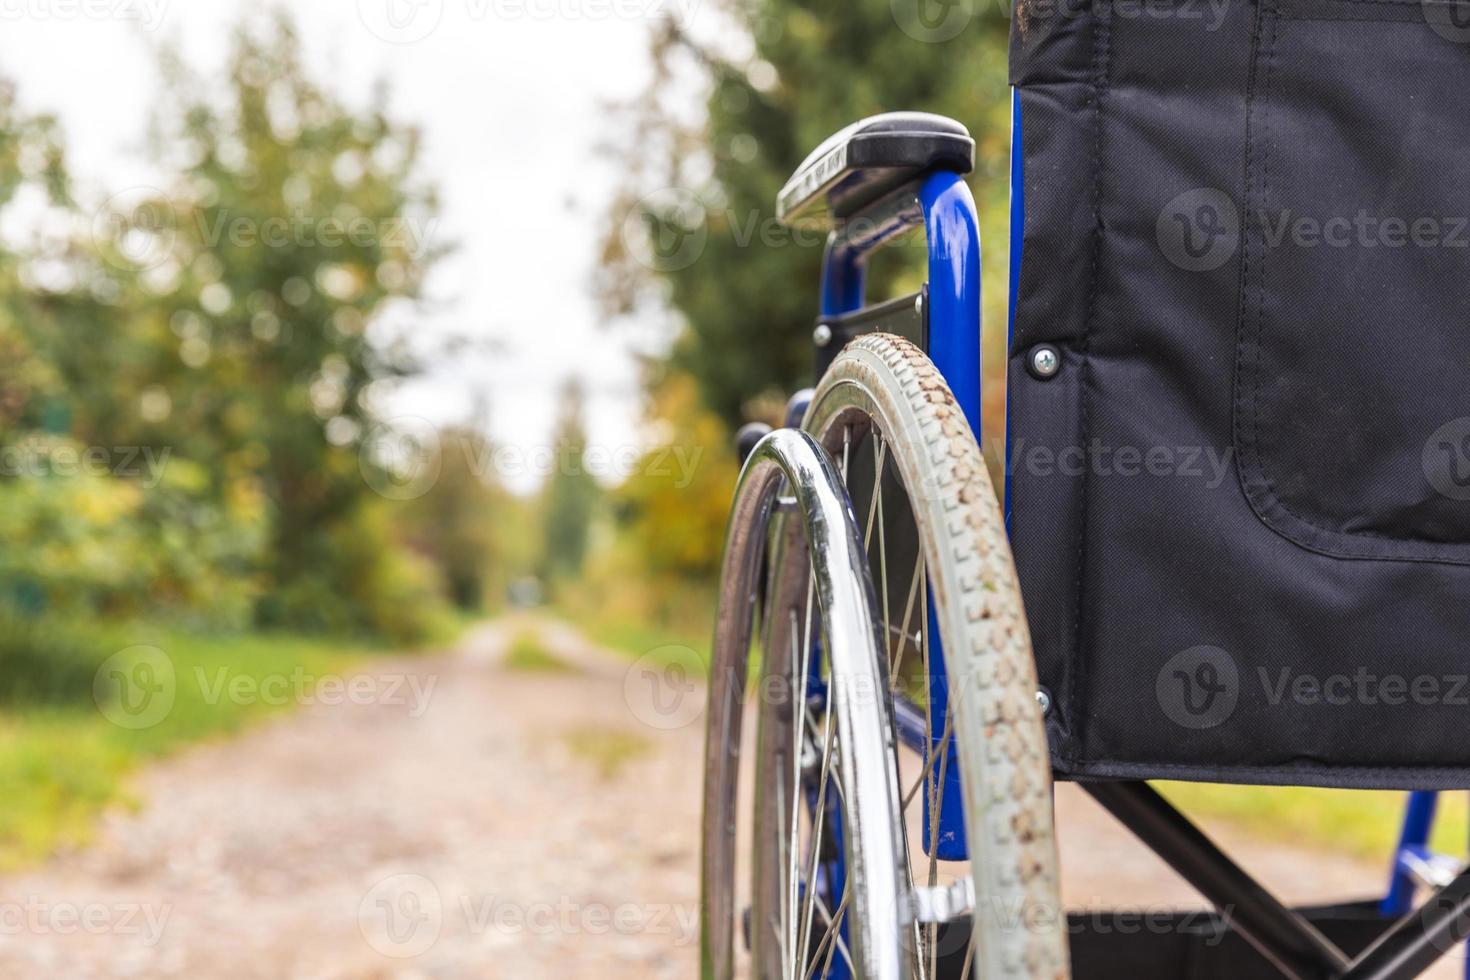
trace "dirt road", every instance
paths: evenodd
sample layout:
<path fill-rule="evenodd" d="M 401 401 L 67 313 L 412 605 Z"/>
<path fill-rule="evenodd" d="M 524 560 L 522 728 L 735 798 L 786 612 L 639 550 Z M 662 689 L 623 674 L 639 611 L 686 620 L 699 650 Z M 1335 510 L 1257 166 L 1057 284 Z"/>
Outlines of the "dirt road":
<path fill-rule="evenodd" d="M 682 703 L 661 704 L 651 715 L 624 660 L 596 650 L 565 626 L 542 623 L 544 644 L 560 662 L 512 670 L 503 662 L 512 626 L 480 628 L 454 653 L 373 663 L 373 674 L 412 679 L 424 697 L 303 709 L 230 741 L 200 747 L 148 770 L 135 783 L 141 810 L 109 816 L 95 846 L 29 873 L 0 879 L 0 977 L 81 979 L 118 977 L 265 980 L 692 977 L 697 958 L 697 838 L 702 730 L 689 711 Z M 1058 799 L 1067 903 L 1194 906 L 1198 899 L 1083 796 L 1064 786 Z M 1223 830 L 1217 836 L 1290 900 L 1372 893 L 1381 886 L 1381 868 L 1250 841 Z"/>

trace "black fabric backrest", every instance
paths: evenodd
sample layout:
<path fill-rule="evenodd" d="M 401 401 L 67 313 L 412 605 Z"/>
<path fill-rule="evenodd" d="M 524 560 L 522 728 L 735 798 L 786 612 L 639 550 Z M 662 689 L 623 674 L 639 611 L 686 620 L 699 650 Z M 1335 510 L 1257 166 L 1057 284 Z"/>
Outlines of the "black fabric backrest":
<path fill-rule="evenodd" d="M 1020 92 L 1026 215 L 1008 382 L 1013 538 L 1045 686 L 1056 767 L 1061 774 L 1407 788 L 1470 787 L 1470 541 L 1470 5 L 1428 0 L 1198 0 L 1072 3 L 1027 0 L 1014 18 L 1010 73 Z M 1024 364 L 1037 343 L 1057 345 L 1064 367 L 1050 380 L 1031 375 Z"/>

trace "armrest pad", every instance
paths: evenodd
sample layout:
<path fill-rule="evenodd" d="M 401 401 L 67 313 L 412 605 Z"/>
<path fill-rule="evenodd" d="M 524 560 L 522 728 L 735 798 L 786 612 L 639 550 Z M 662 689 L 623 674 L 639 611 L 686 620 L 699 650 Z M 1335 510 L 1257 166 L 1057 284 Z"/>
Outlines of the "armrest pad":
<path fill-rule="evenodd" d="M 778 195 L 777 217 L 785 225 L 800 217 L 820 217 L 825 210 L 828 220 L 840 220 L 858 212 L 888 192 L 931 171 L 947 170 L 962 174 L 972 171 L 975 143 L 963 125 L 940 115 L 916 112 L 895 112 L 873 116 L 848 126 L 823 142 L 801 165 Z"/>

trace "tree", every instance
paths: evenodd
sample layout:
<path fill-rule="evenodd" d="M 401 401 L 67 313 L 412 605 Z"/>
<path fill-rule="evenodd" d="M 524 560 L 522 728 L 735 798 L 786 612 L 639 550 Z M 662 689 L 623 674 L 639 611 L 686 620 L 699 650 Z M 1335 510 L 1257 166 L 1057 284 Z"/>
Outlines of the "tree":
<path fill-rule="evenodd" d="M 704 402 L 732 426 L 748 416 L 748 399 L 771 390 L 786 393 L 811 383 L 811 342 L 823 236 L 786 234 L 774 221 L 775 194 L 807 153 L 838 128 L 867 115 L 899 109 L 934 111 L 961 119 L 978 139 L 976 186 L 987 233 L 987 281 L 1004 283 L 1004 238 L 1009 126 L 1006 72 L 1007 14 L 1004 4 L 949 4 L 938 28 L 918 16 L 931 0 L 723 0 L 717 7 L 748 35 L 749 50 L 736 56 L 701 43 L 671 21 L 653 39 L 654 78 L 640 102 L 623 108 L 632 135 L 623 147 L 624 188 L 609 210 L 597 290 L 610 316 L 668 302 L 680 320 L 668 368 L 694 377 Z M 873 295 L 896 279 L 915 280 L 919 249 L 897 248 L 874 262 Z M 691 122 L 670 99 L 672 81 L 702 78 L 708 91 L 703 118 Z M 1004 287 L 990 291 L 988 322 L 1004 323 Z M 990 353 L 999 354 L 1004 330 L 993 330 Z"/>
<path fill-rule="evenodd" d="M 595 478 L 586 468 L 585 459 L 587 444 L 584 424 L 585 394 L 580 381 L 571 378 L 562 386 L 561 408 L 552 439 L 553 468 L 544 491 L 543 520 L 545 578 L 552 580 L 567 579 L 580 573 L 585 559 L 595 508 L 601 492 Z"/>
<path fill-rule="evenodd" d="M 363 626 L 388 597 L 370 594 L 380 583 L 418 581 L 417 573 L 364 565 L 365 553 L 391 563 L 391 525 L 364 511 L 384 504 L 364 477 L 363 442 L 373 428 L 372 392 L 418 369 L 393 336 L 382 336 L 386 311 L 409 306 L 440 248 L 432 239 L 436 196 L 415 177 L 419 134 L 390 120 L 381 88 L 365 111 L 349 107 L 310 79 L 294 30 L 283 16 L 237 30 L 221 86 L 195 76 L 174 56 L 164 58 L 169 93 L 154 121 L 156 152 L 177 174 L 163 190 L 119 199 L 97 224 L 104 232 L 74 257 L 86 287 L 52 297 L 49 357 L 75 394 L 72 427 L 78 438 L 163 446 L 201 465 L 220 500 L 253 486 L 269 502 L 271 541 L 263 556 L 266 591 L 259 613 L 267 624 Z"/>
<path fill-rule="evenodd" d="M 431 559 L 442 572 L 451 601 L 461 610 L 473 612 L 482 610 L 494 591 L 502 591 L 508 583 L 509 548 L 504 540 L 510 530 L 498 517 L 515 504 L 495 478 L 493 463 L 495 448 L 475 424 L 449 428 L 441 434 L 438 445 L 437 477 L 430 491 L 406 503 L 401 516 L 412 547 Z"/>
<path fill-rule="evenodd" d="M 21 258 L 0 246 L 0 440 L 12 446 L 20 434 L 43 426 L 59 395 L 59 379 L 50 365 L 36 355 L 34 325 L 39 312 L 31 294 L 21 283 Z M 9 206 L 22 188 L 28 185 L 42 189 L 54 207 L 66 203 L 70 190 L 59 133 L 53 118 L 28 116 L 18 107 L 13 84 L 0 78 L 0 212 Z"/>

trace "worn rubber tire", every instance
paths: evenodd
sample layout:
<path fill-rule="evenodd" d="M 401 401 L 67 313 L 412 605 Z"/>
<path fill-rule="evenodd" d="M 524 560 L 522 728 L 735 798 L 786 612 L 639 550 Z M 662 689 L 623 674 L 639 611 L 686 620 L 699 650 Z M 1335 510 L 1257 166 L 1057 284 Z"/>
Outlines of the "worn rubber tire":
<path fill-rule="evenodd" d="M 876 333 L 854 340 L 837 358 L 816 389 L 802 427 L 840 459 L 846 430 L 864 415 L 879 427 L 914 511 L 946 660 L 964 793 L 965 819 L 976 898 L 975 926 L 978 931 L 973 975 L 980 978 L 1066 978 L 1069 974 L 1065 920 L 1060 906 L 1048 752 L 1029 632 L 1000 507 L 976 439 L 942 376 L 923 352 L 903 338 Z"/>

